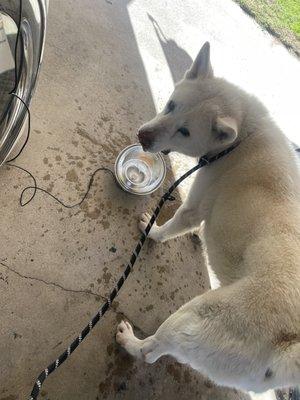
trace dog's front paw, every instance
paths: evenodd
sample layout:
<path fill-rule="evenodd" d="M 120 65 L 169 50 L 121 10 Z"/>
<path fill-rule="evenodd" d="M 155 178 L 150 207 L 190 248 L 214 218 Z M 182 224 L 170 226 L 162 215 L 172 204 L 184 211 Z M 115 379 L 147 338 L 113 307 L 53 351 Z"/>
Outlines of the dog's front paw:
<path fill-rule="evenodd" d="M 147 213 L 143 213 L 141 216 L 140 220 L 138 225 L 140 230 L 144 233 L 145 233 L 145 230 L 151 218 L 151 215 Z M 158 230 L 159 232 L 159 228 L 156 223 L 157 222 L 154 222 L 148 235 L 148 237 L 156 241 L 160 241 L 159 235 Z"/>
<path fill-rule="evenodd" d="M 117 329 L 116 340 L 121 346 L 126 347 L 126 345 L 130 339 L 134 336 L 132 328 L 130 324 L 126 321 L 122 321 L 118 326 Z"/>

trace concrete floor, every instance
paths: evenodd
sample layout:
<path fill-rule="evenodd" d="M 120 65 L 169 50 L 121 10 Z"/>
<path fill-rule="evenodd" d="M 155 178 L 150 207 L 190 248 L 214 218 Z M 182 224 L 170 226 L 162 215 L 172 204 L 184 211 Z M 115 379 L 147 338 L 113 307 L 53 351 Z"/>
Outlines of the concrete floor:
<path fill-rule="evenodd" d="M 40 185 L 70 203 L 78 201 L 86 187 L 89 175 L 100 165 L 112 167 L 116 156 L 123 147 L 136 141 L 135 133 L 138 126 L 153 115 L 166 99 L 175 81 L 179 78 L 202 43 L 209 38 L 215 48 L 216 71 L 247 87 L 246 76 L 256 92 L 260 92 L 274 114 L 278 110 L 278 123 L 288 128 L 297 116 L 292 102 L 288 119 L 284 112 L 288 97 L 293 96 L 300 79 L 299 62 L 229 1 L 212 1 L 209 8 L 195 0 L 158 1 L 72 0 L 52 0 L 50 4 L 47 39 L 43 66 L 37 91 L 32 106 L 32 137 L 24 153 L 16 163 L 27 168 L 37 177 Z M 1 236 L 0 287 L 1 310 L 0 317 L 0 400 L 16 400 L 27 398 L 38 373 L 62 352 L 95 312 L 118 277 L 138 238 L 137 221 L 139 214 L 155 205 L 159 196 L 173 179 L 172 169 L 163 188 L 149 197 L 135 197 L 120 191 L 108 174 L 99 173 L 87 201 L 81 207 L 70 210 L 63 208 L 41 193 L 25 208 L 20 207 L 18 202 L 21 189 L 31 182 L 27 175 L 6 167 L 1 169 L 1 186 L 0 205 L 2 212 Z M 117 347 L 114 337 L 117 321 L 124 317 L 133 323 L 141 337 L 153 333 L 162 321 L 186 301 L 210 288 L 200 246 L 188 236 L 165 244 L 147 243 L 132 275 L 122 290 L 112 309 L 68 361 L 44 383 L 41 398 L 50 400 L 139 399 L 246 399 L 250 397 L 231 390 L 217 388 L 200 375 L 168 358 L 148 366 L 134 360 Z M 284 85 L 260 74 L 260 86 L 254 79 L 259 73 L 246 68 L 248 54 L 252 65 L 256 65 L 252 57 L 256 50 L 260 55 L 264 50 L 266 59 L 283 80 L 293 77 L 296 83 L 287 90 Z M 167 205 L 162 217 L 167 219 L 178 205 L 181 193 L 177 193 L 177 202 Z M 176 157 L 171 159 L 174 175 L 180 174 L 183 168 Z M 251 51 L 240 45 L 247 36 Z M 280 65 L 272 63 L 280 57 Z M 228 44 L 233 37 L 238 41 Z"/>

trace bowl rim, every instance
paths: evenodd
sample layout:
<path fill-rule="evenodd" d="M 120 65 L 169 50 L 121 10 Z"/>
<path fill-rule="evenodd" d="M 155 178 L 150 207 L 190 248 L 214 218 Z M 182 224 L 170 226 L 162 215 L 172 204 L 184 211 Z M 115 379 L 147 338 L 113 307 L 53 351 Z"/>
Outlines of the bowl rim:
<path fill-rule="evenodd" d="M 117 173 L 117 166 L 120 158 L 125 152 L 131 148 L 136 147 L 140 147 L 142 151 L 143 150 L 141 145 L 139 143 L 135 143 L 126 147 L 122 150 L 119 153 L 115 161 L 114 167 L 114 171 L 116 179 L 118 183 L 124 191 L 128 192 L 129 193 L 141 196 L 144 196 L 150 194 L 154 192 L 160 187 L 166 176 L 166 170 L 167 170 L 165 161 L 160 152 L 154 153 L 149 153 L 151 154 L 155 154 L 159 158 L 162 163 L 163 169 L 163 173 L 161 178 L 157 186 L 153 189 L 149 191 L 143 193 L 139 193 L 129 189 L 121 182 Z"/>

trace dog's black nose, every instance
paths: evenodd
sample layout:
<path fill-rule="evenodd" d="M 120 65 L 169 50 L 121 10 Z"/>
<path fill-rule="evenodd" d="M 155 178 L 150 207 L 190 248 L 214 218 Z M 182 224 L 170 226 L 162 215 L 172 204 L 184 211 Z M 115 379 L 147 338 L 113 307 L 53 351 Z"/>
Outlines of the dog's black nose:
<path fill-rule="evenodd" d="M 138 132 L 138 137 L 139 141 L 143 147 L 144 151 L 145 150 L 149 149 L 152 145 L 154 141 L 155 133 L 152 131 L 145 129 L 141 128 Z"/>

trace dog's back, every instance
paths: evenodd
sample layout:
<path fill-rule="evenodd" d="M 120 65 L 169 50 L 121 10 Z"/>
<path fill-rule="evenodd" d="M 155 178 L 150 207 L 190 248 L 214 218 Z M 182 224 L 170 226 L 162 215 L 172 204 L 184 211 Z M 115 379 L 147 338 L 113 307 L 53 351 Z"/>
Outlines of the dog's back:
<path fill-rule="evenodd" d="M 294 386 L 300 382 L 300 188 L 300 176 L 295 152 L 275 124 L 267 116 L 261 120 L 256 121 L 255 133 L 243 141 L 238 151 L 231 155 L 220 167 L 222 171 L 218 170 L 218 166 L 212 166 L 211 174 L 215 174 L 213 190 L 210 194 L 211 210 L 205 221 L 205 239 L 210 263 L 224 286 L 241 282 L 239 294 L 228 300 L 236 305 L 237 319 L 245 322 L 244 330 L 253 338 L 252 343 L 264 343 L 261 360 L 266 368 L 264 381 L 258 373 L 257 390 L 264 390 L 270 387 L 280 387 L 283 383 Z M 259 371 L 259 360 L 257 366 Z"/>

